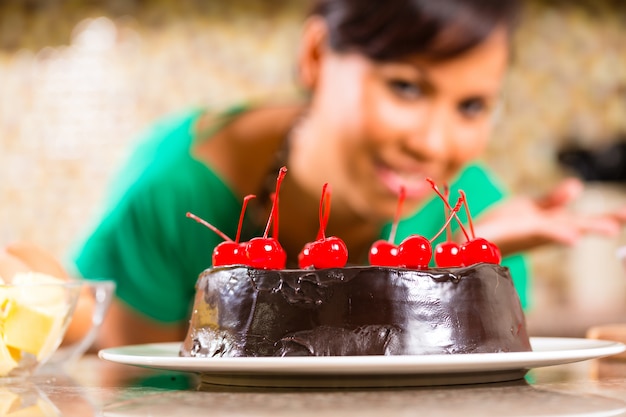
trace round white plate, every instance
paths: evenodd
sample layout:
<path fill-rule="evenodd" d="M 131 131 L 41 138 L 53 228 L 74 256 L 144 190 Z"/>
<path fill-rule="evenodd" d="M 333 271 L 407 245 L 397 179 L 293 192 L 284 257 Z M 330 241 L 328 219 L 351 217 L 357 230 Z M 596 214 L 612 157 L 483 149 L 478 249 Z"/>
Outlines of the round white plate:
<path fill-rule="evenodd" d="M 531 338 L 532 352 L 522 352 L 434 355 L 379 356 L 311 357 L 286 357 L 200 358 L 178 357 L 180 343 L 165 343 L 136 345 L 104 349 L 98 353 L 102 359 L 123 364 L 157 369 L 199 373 L 203 383 L 221 385 L 291 387 L 331 387 L 348 386 L 352 387 L 438 385 L 511 381 L 523 378 L 527 371 L 533 368 L 563 364 L 614 355 L 626 351 L 626 345 L 611 341 L 570 338 Z"/>

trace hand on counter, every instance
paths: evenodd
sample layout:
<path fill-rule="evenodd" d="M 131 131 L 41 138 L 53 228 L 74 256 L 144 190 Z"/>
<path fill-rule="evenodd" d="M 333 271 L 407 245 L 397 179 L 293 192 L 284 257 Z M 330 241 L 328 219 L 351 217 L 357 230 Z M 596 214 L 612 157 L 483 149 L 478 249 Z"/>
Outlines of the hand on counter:
<path fill-rule="evenodd" d="M 33 243 L 20 241 L 11 243 L 0 249 L 0 275 L 5 281 L 10 282 L 15 275 L 19 273 L 35 272 L 66 280 L 72 279 L 65 269 L 55 256 L 45 249 Z M 73 343 L 79 340 L 84 336 L 91 326 L 91 313 L 94 303 L 93 296 L 85 290 L 81 294 L 70 324 L 66 333 L 63 343 Z"/>
<path fill-rule="evenodd" d="M 626 207 L 622 207 L 617 210 L 598 214 L 579 213 L 572 210 L 570 206 L 582 193 L 584 189 L 583 183 L 576 179 L 571 178 L 563 181 L 550 192 L 539 198 L 521 197 L 512 197 L 492 209 L 479 218 L 475 226 L 476 235 L 483 237 L 497 244 L 504 255 L 509 255 L 514 253 L 531 249 L 548 244 L 572 245 L 585 235 L 596 234 L 611 237 L 617 236 L 626 221 Z"/>

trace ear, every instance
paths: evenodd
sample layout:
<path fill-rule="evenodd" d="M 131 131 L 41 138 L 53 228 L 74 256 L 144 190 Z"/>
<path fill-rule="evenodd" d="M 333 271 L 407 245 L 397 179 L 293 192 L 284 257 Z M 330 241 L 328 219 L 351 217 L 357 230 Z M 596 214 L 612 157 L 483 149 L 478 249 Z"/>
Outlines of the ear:
<path fill-rule="evenodd" d="M 299 45 L 297 59 L 299 81 L 302 86 L 309 91 L 314 89 L 317 84 L 321 71 L 321 67 L 327 48 L 327 27 L 325 21 L 320 17 L 315 16 L 308 18 L 305 22 L 301 38 Z"/>

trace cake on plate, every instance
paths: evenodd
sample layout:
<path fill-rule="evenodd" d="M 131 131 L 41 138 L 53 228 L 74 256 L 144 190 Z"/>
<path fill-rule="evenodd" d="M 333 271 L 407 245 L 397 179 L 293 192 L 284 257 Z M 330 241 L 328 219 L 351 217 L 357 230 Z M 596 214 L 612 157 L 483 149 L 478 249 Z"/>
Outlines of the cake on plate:
<path fill-rule="evenodd" d="M 203 272 L 199 278 L 189 330 L 180 351 L 180 355 L 198 357 L 396 355 L 442 354 L 526 351 L 531 350 L 521 305 L 507 268 L 494 264 L 480 263 L 469 267 L 422 270 L 371 266 L 304 270 L 266 270 L 240 266 L 210 268 Z"/>
<path fill-rule="evenodd" d="M 187 214 L 224 237 L 224 242 L 213 250 L 213 266 L 200 274 L 197 282 L 193 309 L 186 337 L 180 349 L 180 355 L 187 357 L 247 357 L 459 354 L 531 351 L 522 307 L 508 268 L 501 266 L 499 249 L 487 240 L 468 234 L 459 221 L 467 242 L 459 245 L 448 240 L 433 250 L 430 245 L 435 238 L 412 235 L 395 246 L 393 228 L 389 239 L 374 242 L 370 249 L 368 266 L 346 266 L 348 255 L 346 246 L 339 237 L 325 235 L 329 209 L 329 190 L 325 184 L 320 203 L 320 228 L 316 240 L 305 245 L 298 258 L 299 269 L 285 269 L 286 256 L 276 236 L 268 237 L 271 221 L 277 216 L 275 199 L 264 235 L 242 243 L 231 239 L 191 213 Z M 448 219 L 440 233 L 446 230 L 460 208 L 468 205 L 463 193 L 453 208 L 431 183 L 448 208 Z M 276 196 L 285 170 L 281 170 L 277 183 Z M 434 252 L 437 267 L 429 266 Z M 401 189 L 399 207 L 405 197 Z"/>

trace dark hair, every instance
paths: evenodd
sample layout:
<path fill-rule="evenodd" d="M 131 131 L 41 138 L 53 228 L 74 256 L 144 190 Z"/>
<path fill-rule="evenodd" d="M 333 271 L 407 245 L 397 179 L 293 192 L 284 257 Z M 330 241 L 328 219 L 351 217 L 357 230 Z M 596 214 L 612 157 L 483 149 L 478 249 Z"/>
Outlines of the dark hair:
<path fill-rule="evenodd" d="M 443 59 L 457 55 L 475 46 L 485 39 L 496 27 L 501 26 L 510 32 L 516 24 L 520 6 L 517 0 L 315 0 L 311 13 L 323 17 L 327 24 L 329 32 L 329 44 L 335 50 L 342 52 L 355 51 L 375 60 L 391 60 L 418 53 L 427 55 L 437 59 Z"/>

